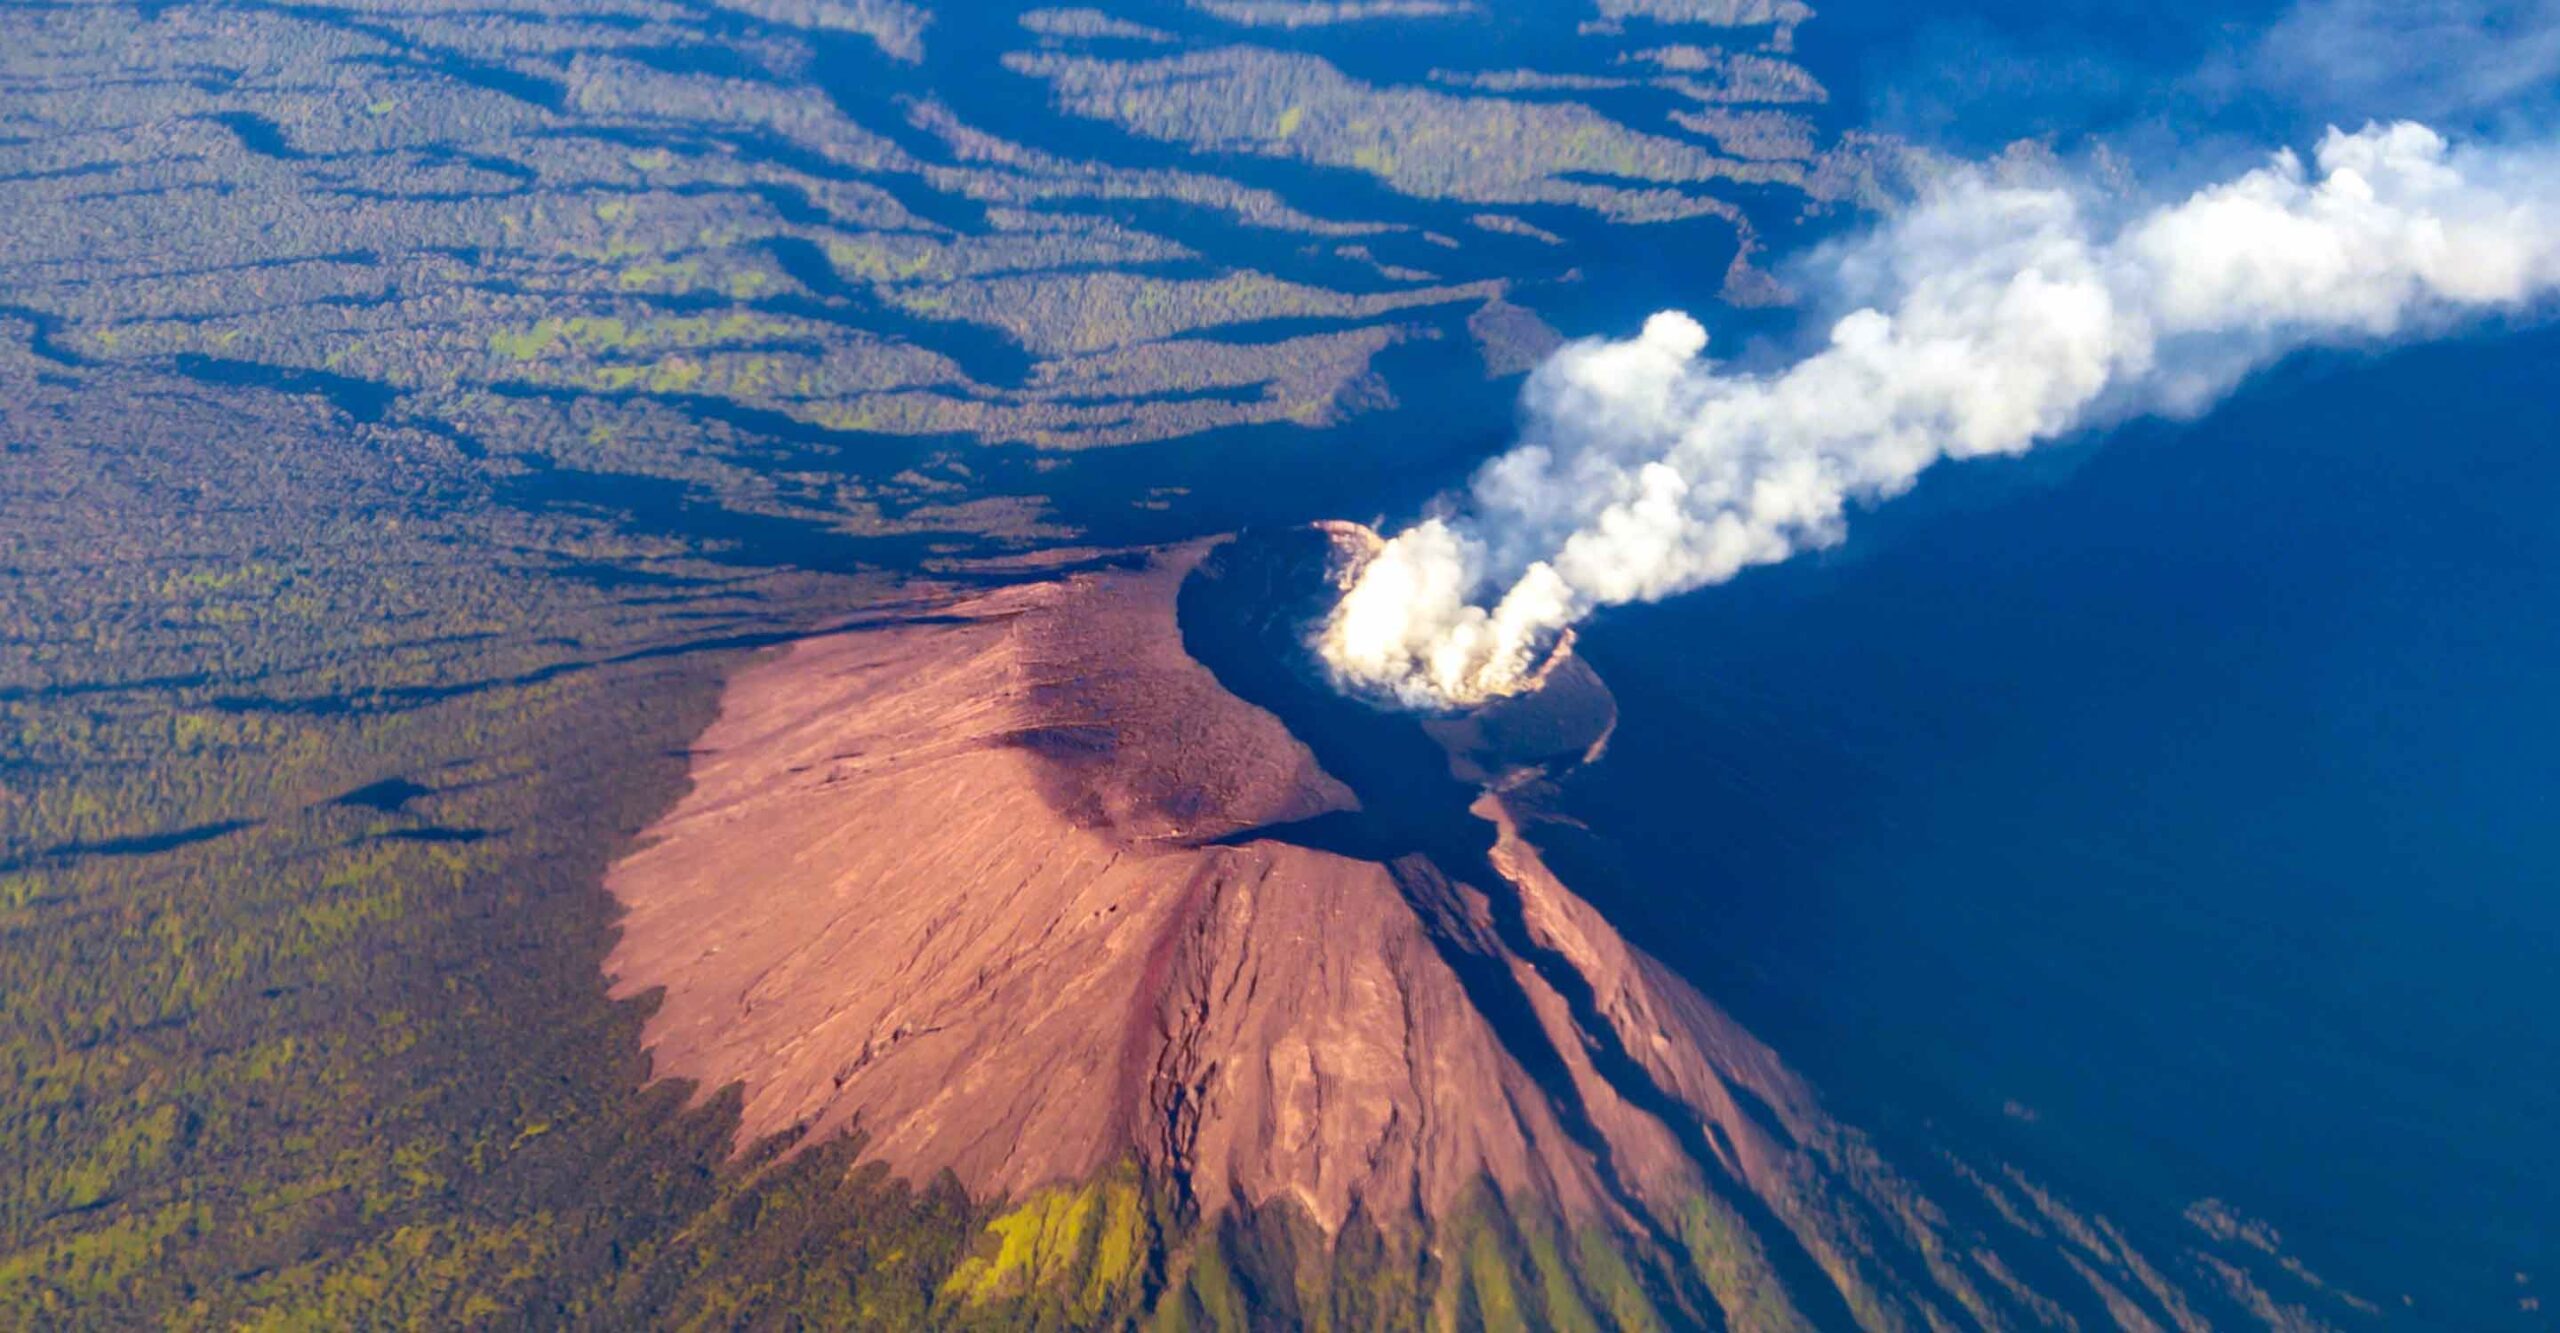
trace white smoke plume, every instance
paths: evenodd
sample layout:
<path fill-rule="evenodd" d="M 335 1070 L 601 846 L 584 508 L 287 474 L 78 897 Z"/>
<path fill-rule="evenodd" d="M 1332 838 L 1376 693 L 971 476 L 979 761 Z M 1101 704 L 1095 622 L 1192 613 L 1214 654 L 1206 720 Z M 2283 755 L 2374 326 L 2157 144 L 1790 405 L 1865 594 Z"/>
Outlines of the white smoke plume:
<path fill-rule="evenodd" d="M 1665 310 L 1628 341 L 1584 340 L 1560 349 L 1528 383 L 1523 442 L 1479 469 L 1460 507 L 1400 532 L 1363 568 L 1323 628 L 1318 647 L 1341 687 L 1422 708 L 1459 705 L 1519 690 L 1560 633 L 1599 607 L 1664 597 L 1841 540 L 1849 506 L 1898 495 L 1938 459 L 2019 454 L 2078 429 L 2138 413 L 2197 413 L 2253 369 L 2298 348 L 2443 332 L 2467 316 L 2527 310 L 2560 288 L 2560 150 L 2453 146 L 2427 126 L 2408 122 L 2326 134 L 2307 165 L 2294 152 L 2181 200 L 2102 227 L 2092 198 L 2064 184 L 2006 184 L 1980 172 L 1955 176 L 1879 230 L 1828 255 L 1819 267 L 1843 309 L 1824 347 L 1773 373 L 1742 373 L 1702 357 L 1708 334 L 1690 315 Z"/>

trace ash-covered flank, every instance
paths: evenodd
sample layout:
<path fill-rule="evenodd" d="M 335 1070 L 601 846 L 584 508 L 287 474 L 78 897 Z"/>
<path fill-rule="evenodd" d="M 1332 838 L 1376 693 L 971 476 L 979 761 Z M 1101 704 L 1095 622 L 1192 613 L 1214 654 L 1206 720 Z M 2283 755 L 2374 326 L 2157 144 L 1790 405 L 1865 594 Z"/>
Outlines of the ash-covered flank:
<path fill-rule="evenodd" d="M 2189 1328 L 2197 1305 L 2112 1232 L 2039 1192 L 2031 1219 L 1981 1170 L 1931 1165 L 1930 1196 L 1824 1112 L 1775 1054 L 1613 928 L 1546 863 L 1534 779 L 1593 754 L 1614 722 L 1606 688 L 1568 652 L 1545 664 L 1541 687 L 1482 711 L 1430 716 L 1385 709 L 1336 693 L 1305 646 L 1366 530 L 1332 524 L 1159 553 L 1142 565 L 1029 584 L 804 642 L 737 675 L 693 752 L 693 789 L 608 876 L 626 911 L 609 966 L 620 996 L 659 995 L 645 1032 L 657 1074 L 739 1091 L 739 1141 L 860 1134 L 863 1154 L 918 1184 L 947 1173 L 975 1199 L 1009 1211 L 1006 1235 L 1057 1247 L 1009 1269 L 1000 1254 L 943 1299 L 1064 1301 L 1095 1322 L 1141 1323 L 1147 1309 L 1208 1308 L 1241 1285 L 1300 1304 L 1279 1325 L 1412 1326 L 1527 1302 L 1560 1326 L 1898 1329 L 2039 1326 L 2054 1311 L 2098 1327 L 2120 1305 Z M 2057 1254 L 2055 1236 L 2109 1236 L 2105 1252 Z"/>

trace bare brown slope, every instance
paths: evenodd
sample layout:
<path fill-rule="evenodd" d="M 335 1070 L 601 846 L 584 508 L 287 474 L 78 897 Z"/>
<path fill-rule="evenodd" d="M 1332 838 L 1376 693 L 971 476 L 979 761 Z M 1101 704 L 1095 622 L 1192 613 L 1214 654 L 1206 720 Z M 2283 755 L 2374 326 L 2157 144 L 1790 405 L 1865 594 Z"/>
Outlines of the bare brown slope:
<path fill-rule="evenodd" d="M 1188 1191 L 1202 1219 L 1281 1206 L 1336 1234 L 1355 1213 L 1424 1238 L 1492 1187 L 1503 1204 L 1613 1236 L 1669 1269 L 1673 1318 L 1685 1283 L 1736 1328 L 2070 1326 L 2073 1309 L 2136 1326 L 2201 1327 L 2187 1297 L 2110 1229 L 1954 1164 L 1963 1209 L 2010 1219 L 1986 1230 L 1955 1224 L 1819 1109 L 1771 1051 L 1618 934 L 1544 865 L 1518 787 L 1498 783 L 1474 804 L 1491 849 L 1473 869 L 1410 853 L 1373 860 L 1308 846 L 1286 827 L 1357 803 L 1278 719 L 1230 693 L 1184 650 L 1174 603 L 1197 548 L 1133 568 L 1005 590 L 921 616 L 807 640 L 738 674 L 696 751 L 693 790 L 608 880 L 627 912 L 610 965 L 618 995 L 665 991 L 646 1031 L 657 1071 L 709 1089 L 744 1084 L 742 1142 L 801 1127 L 821 1136 L 860 1127 L 871 1155 L 916 1181 L 949 1169 L 981 1199 L 1090 1179 L 1125 1160 Z M 1605 688 L 1574 662 L 1567 709 L 1432 728 L 1472 781 L 1509 753 L 1589 746 L 1610 724 Z"/>
<path fill-rule="evenodd" d="M 1353 804 L 1273 718 L 1222 692 L 1171 635 L 1171 597 L 1189 557 L 1171 557 L 1145 570 L 1005 591 L 928 620 L 811 639 L 739 677 L 700 747 L 693 792 L 609 880 L 628 911 L 610 966 L 623 993 L 667 988 L 647 1036 L 659 1069 L 711 1087 L 746 1082 L 744 1136 L 862 1124 L 879 1156 L 920 1178 L 947 1167 L 983 1196 L 1079 1178 L 1127 1156 L 1178 1170 L 1207 1204 L 1292 1199 L 1330 1229 L 1359 1201 L 1443 1206 L 1480 1172 L 1594 1212 L 1601 1197 L 1541 1098 L 1466 1002 L 1385 867 L 1273 842 L 1207 846 L 1220 837 Z"/>

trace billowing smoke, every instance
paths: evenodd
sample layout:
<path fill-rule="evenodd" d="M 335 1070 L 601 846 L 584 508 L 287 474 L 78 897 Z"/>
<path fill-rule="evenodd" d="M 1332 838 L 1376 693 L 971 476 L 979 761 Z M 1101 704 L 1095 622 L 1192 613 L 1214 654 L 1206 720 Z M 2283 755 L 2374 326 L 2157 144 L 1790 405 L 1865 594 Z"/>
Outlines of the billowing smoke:
<path fill-rule="evenodd" d="M 2307 166 L 2294 152 L 2175 203 L 2102 223 L 2103 204 L 2063 183 L 2008 183 L 1983 173 L 1958 174 L 1875 233 L 1820 257 L 1821 284 L 1845 309 L 1822 348 L 1773 373 L 1742 373 L 1703 358 L 1708 334 L 1690 315 L 1666 310 L 1628 341 L 1587 340 L 1564 347 L 1531 377 L 1523 442 L 1479 470 L 1459 508 L 1398 533 L 1362 570 L 1323 629 L 1319 648 L 1342 687 L 1423 708 L 1461 704 L 1519 690 L 1564 630 L 1601 606 L 1665 597 L 1841 540 L 1848 506 L 1895 496 L 1938 459 L 2018 454 L 2092 424 L 2140 413 L 2196 413 L 2252 369 L 2297 348 L 2440 332 L 2481 313 L 2525 310 L 2560 287 L 2560 150 L 2453 146 L 2425 125 L 2402 123 L 2326 135 Z"/>

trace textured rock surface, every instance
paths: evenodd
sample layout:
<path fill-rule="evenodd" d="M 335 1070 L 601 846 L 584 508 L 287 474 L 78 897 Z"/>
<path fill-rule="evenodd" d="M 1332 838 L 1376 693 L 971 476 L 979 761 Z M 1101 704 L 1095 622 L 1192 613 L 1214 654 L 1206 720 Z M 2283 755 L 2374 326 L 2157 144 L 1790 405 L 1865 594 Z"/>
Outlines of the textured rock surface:
<path fill-rule="evenodd" d="M 1697 1191 L 1676 1141 L 1642 1115 L 1603 1112 L 1598 1127 L 1570 1131 L 1443 955 L 1454 948 L 1514 972 L 1542 1021 L 1569 1024 L 1566 1006 L 1495 935 L 1482 894 L 1414 856 L 1386 864 L 1239 834 L 1357 805 L 1275 718 L 1231 696 L 1180 650 L 1170 608 L 1188 553 L 1136 570 L 1006 591 L 929 616 L 806 641 L 740 676 L 700 749 L 693 792 L 610 879 L 628 911 L 611 965 L 622 993 L 667 988 L 648 1035 L 659 1070 L 709 1086 L 746 1082 L 745 1135 L 863 1125 L 881 1156 L 920 1179 L 948 1166 L 975 1192 L 1015 1192 L 1092 1173 L 1125 1156 L 1178 1171 L 1205 1207 L 1292 1199 L 1330 1230 L 1362 1203 L 1373 1213 L 1444 1207 L 1480 1174 L 1589 1218 L 1620 1208 L 1594 1151 L 1652 1191 Z M 1594 1086 L 1579 1041 L 1550 1042 Z M 1587 959 L 1624 970 L 1623 952 Z"/>
<path fill-rule="evenodd" d="M 923 619 L 810 640 L 740 677 L 701 749 L 693 793 L 610 879 L 629 912 L 611 965 L 622 991 L 668 990 L 648 1036 L 660 1070 L 710 1086 L 746 1082 L 745 1135 L 863 1125 L 881 1156 L 921 1179 L 947 1166 L 977 1193 L 1012 1192 L 1083 1176 L 1126 1156 L 1179 1169 L 1205 1205 L 1290 1197 L 1331 1228 L 1355 1203 L 1442 1205 L 1480 1172 L 1551 1192 L 1580 1211 L 1602 1207 L 1590 1170 L 1442 962 L 1389 867 L 1277 842 L 1215 840 L 1355 804 L 1272 717 L 1228 695 L 1178 648 L 1169 610 L 1187 556 L 1146 569 L 1008 591 Z"/>

